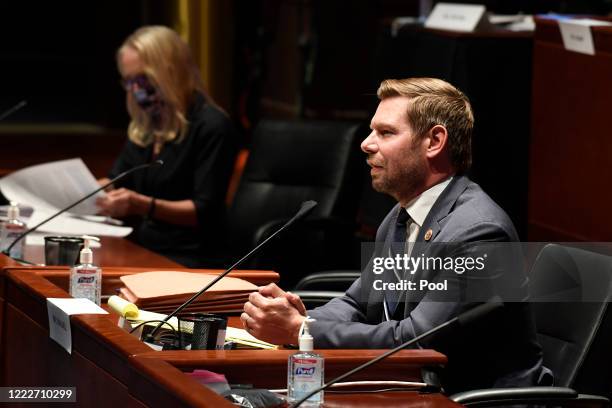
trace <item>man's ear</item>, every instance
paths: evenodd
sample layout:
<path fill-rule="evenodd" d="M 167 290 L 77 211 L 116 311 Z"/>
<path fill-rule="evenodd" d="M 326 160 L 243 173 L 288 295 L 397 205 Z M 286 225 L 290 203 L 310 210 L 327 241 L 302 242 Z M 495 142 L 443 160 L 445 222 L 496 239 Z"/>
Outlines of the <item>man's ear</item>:
<path fill-rule="evenodd" d="M 448 138 L 448 134 L 447 130 L 444 126 L 440 125 L 434 125 L 428 132 L 426 138 L 428 141 L 426 152 L 427 158 L 432 159 L 438 157 L 444 150 L 447 144 Z"/>

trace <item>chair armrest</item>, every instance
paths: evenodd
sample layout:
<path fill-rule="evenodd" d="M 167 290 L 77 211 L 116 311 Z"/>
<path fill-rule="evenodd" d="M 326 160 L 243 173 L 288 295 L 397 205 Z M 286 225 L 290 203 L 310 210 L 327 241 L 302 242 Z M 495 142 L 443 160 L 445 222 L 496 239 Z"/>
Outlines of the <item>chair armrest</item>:
<path fill-rule="evenodd" d="M 449 397 L 453 401 L 469 407 L 484 407 L 519 404 L 543 404 L 547 406 L 565 406 L 580 407 L 578 406 L 591 407 L 598 406 L 605 407 L 609 406 L 609 400 L 605 397 L 582 394 L 578 394 L 574 389 L 562 387 L 519 387 L 513 388 L 484 389 L 468 391 L 455 394 Z"/>
<path fill-rule="evenodd" d="M 310 274 L 301 279 L 294 288 L 294 290 L 323 290 L 346 291 L 355 280 L 360 277 L 361 273 L 359 271 L 351 270 L 333 270 L 331 271 L 324 271 Z"/>

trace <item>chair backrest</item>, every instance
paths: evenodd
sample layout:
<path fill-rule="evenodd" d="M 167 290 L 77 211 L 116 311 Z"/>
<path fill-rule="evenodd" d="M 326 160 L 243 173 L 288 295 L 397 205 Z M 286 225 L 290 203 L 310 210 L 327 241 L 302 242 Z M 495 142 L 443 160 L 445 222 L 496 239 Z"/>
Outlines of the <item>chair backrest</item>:
<path fill-rule="evenodd" d="M 582 393 L 602 394 L 610 397 L 612 393 L 612 361 L 610 349 L 612 345 L 612 315 L 608 304 L 612 297 L 612 257 L 576 248 L 552 244 L 548 244 L 540 252 L 533 266 L 530 285 L 538 337 L 544 352 L 544 364 L 554 372 L 556 386 L 571 387 Z"/>
<path fill-rule="evenodd" d="M 255 130 L 250 153 L 240 183 L 229 212 L 229 230 L 233 251 L 244 251 L 253 245 L 256 232 L 261 226 L 273 220 L 287 219 L 294 215 L 303 201 L 314 200 L 318 202 L 312 217 L 338 217 L 353 221 L 355 217 L 363 174 L 364 161 L 359 149 L 360 135 L 358 131 L 360 125 L 354 122 L 266 120 L 261 122 Z"/>

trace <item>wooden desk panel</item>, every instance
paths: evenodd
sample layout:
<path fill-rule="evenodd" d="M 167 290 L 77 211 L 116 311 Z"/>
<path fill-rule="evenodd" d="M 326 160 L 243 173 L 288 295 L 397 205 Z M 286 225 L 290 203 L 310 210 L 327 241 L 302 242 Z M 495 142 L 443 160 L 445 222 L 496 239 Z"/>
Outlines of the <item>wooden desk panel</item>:
<path fill-rule="evenodd" d="M 609 216 L 609 205 L 612 195 L 607 188 L 612 180 L 612 168 L 608 164 L 612 155 L 612 146 L 609 135 L 609 114 L 612 98 L 612 27 L 591 27 L 596 51 L 594 56 L 564 50 L 557 20 L 539 17 L 535 19 L 536 25 L 533 65 L 532 124 L 532 137 L 530 149 L 528 211 L 530 241 L 609 241 L 612 236 L 612 220 Z"/>
<path fill-rule="evenodd" d="M 72 345 L 73 350 L 71 355 L 49 338 L 46 305 L 46 297 L 68 297 L 67 293 L 35 273 L 25 273 L 22 269 L 5 272 L 6 293 L 7 293 L 4 324 L 7 332 L 19 334 L 7 337 L 2 345 L 3 354 L 0 379 L 3 386 L 77 386 L 77 406 L 162 406 L 142 402 L 130 394 L 130 388 L 141 382 L 138 371 L 132 366 L 131 359 L 133 355 L 149 352 L 150 348 L 116 326 L 112 315 L 80 315 L 71 317 Z M 178 380 L 177 388 L 193 387 L 192 393 L 198 397 L 198 401 L 218 401 L 219 397 L 211 391 L 197 384 L 191 384 L 187 376 L 172 376 L 166 380 L 171 383 Z M 148 388 L 148 392 L 157 394 L 175 402 L 174 406 L 192 406 L 189 402 L 182 401 L 183 397 L 157 385 Z M 206 407 L 229 406 L 216 403 L 212 405 L 192 405 Z"/>
<path fill-rule="evenodd" d="M 286 388 L 287 382 L 286 374 L 288 357 L 297 350 L 230 350 L 226 351 L 200 350 L 198 351 L 175 351 L 149 352 L 138 356 L 145 358 L 163 359 L 182 371 L 189 372 L 195 369 L 205 369 L 215 372 L 223 373 L 230 383 L 243 384 L 252 384 L 258 388 Z M 404 350 L 371 367 L 352 377 L 347 381 L 375 380 L 423 381 L 421 370 L 424 366 L 433 367 L 438 367 L 446 364 L 447 360 L 444 355 L 432 350 Z M 336 377 L 385 352 L 387 350 L 316 350 L 325 356 L 325 375 L 327 379 Z"/>
<path fill-rule="evenodd" d="M 389 392 L 377 394 L 367 393 L 361 393 L 341 394 L 326 392 L 324 399 L 325 399 L 324 408 L 338 408 L 342 407 L 361 408 L 423 408 L 446 407 L 450 408 L 455 407 L 462 407 L 462 405 L 455 403 L 444 396 L 440 394 L 424 394 L 416 392 L 407 392 Z"/>
<path fill-rule="evenodd" d="M 161 268 L 110 267 L 103 268 L 102 289 L 102 296 L 108 296 L 117 294 L 117 289 L 124 286 L 120 279 L 121 276 L 144 272 L 165 270 L 212 274 L 215 275 L 220 274 L 223 270 L 207 269 L 167 268 Z M 22 267 L 6 268 L 4 269 L 24 273 L 35 274 L 43 277 L 56 286 L 68 292 L 69 288 L 69 275 L 70 271 L 68 267 Z M 278 282 L 279 278 L 278 273 L 272 271 L 256 270 L 237 270 L 230 273 L 228 276 L 246 280 L 256 285 L 264 285 L 274 282 Z M 0 298 L 2 298 L 2 280 L 0 277 Z"/>
<path fill-rule="evenodd" d="M 48 330 L 11 305 L 8 305 L 6 316 L 6 325 L 17 335 L 9 336 L 6 340 L 6 346 L 9 351 L 4 357 L 2 384 L 14 386 L 67 386 L 76 387 L 78 405 L 87 407 L 96 406 L 123 406 L 131 397 L 126 386 L 114 376 L 82 355 L 75 343 L 72 355 L 70 355 L 54 341 L 49 338 Z"/>
<path fill-rule="evenodd" d="M 133 368 L 133 377 L 130 382 L 130 391 L 134 397 L 142 401 L 148 406 L 171 407 L 181 406 L 208 407 L 234 406 L 223 398 L 188 376 L 182 373 L 163 360 L 133 357 L 130 361 Z"/>
<path fill-rule="evenodd" d="M 116 294 L 116 289 L 120 288 L 124 286 L 120 279 L 121 276 L 144 272 L 168 270 L 217 275 L 223 272 L 223 270 L 211 269 L 190 269 L 179 267 L 170 268 L 164 267 L 134 268 L 136 267 L 107 267 L 103 269 L 102 294 L 110 296 Z M 256 285 L 266 285 L 272 282 L 278 282 L 279 278 L 278 273 L 272 271 L 256 270 L 237 270 L 230 273 L 228 276 L 246 280 Z M 54 284 L 68 292 L 69 267 L 48 267 L 35 269 L 36 273 L 44 277 Z M 21 269 L 32 271 L 32 268 L 25 268 Z M 16 268 L 11 269 L 16 271 Z"/>

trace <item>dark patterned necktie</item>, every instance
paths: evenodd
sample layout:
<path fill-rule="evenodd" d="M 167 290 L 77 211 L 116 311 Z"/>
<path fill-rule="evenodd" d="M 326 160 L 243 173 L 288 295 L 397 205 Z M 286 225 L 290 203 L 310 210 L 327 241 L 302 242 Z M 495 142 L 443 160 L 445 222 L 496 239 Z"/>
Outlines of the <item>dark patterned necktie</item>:
<path fill-rule="evenodd" d="M 392 240 L 390 247 L 390 255 L 395 259 L 398 254 L 401 259 L 404 256 L 406 247 L 407 231 L 407 223 L 412 219 L 405 208 L 400 208 L 394 227 Z M 403 291 L 395 290 L 386 290 L 385 294 L 389 315 L 393 315 L 397 307 L 400 296 Z M 387 272 L 387 282 L 397 282 L 404 275 L 402 270 L 401 270 Z"/>

